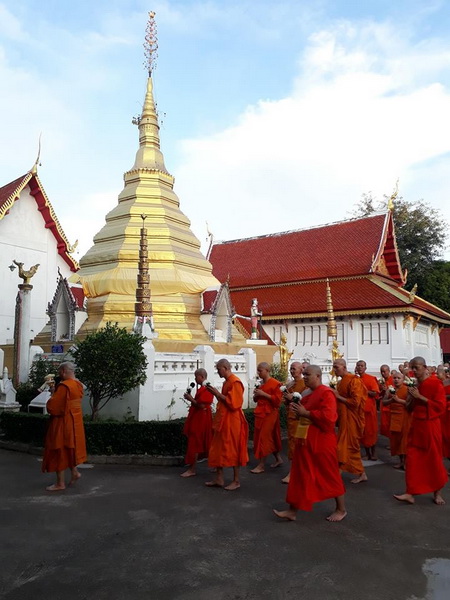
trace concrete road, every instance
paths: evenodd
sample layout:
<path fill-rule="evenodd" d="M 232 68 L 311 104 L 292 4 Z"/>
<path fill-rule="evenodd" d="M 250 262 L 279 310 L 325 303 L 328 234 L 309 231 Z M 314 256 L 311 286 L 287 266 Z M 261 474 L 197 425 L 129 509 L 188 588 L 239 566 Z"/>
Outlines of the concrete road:
<path fill-rule="evenodd" d="M 299 513 L 297 523 L 277 521 L 270 509 L 283 507 L 286 488 L 279 480 L 287 471 L 286 466 L 261 475 L 253 475 L 243 468 L 242 488 L 236 492 L 205 488 L 203 484 L 210 476 L 205 462 L 201 464 L 197 478 L 181 479 L 178 467 L 139 467 L 104 465 L 83 469 L 82 478 L 73 489 L 51 494 L 43 489 L 54 477 L 41 474 L 39 457 L 0 449 L 0 599 L 5 600 L 123 600 L 322 600 L 326 599 L 367 600 L 450 600 L 450 491 L 443 490 L 449 502 L 444 508 L 434 505 L 429 497 L 419 497 L 415 506 L 402 505 L 392 498 L 392 493 L 403 491 L 403 475 L 388 464 L 376 464 L 367 469 L 369 482 L 355 486 L 348 483 L 347 502 L 349 515 L 342 523 L 329 523 L 324 519 L 333 506 L 332 501 L 319 504 L 312 513 Z"/>

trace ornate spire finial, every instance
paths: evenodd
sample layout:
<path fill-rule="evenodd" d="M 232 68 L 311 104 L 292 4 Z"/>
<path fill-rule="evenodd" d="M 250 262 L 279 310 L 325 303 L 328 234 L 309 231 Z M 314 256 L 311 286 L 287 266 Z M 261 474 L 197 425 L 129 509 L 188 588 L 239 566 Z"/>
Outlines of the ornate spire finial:
<path fill-rule="evenodd" d="M 146 29 L 145 41 L 143 45 L 144 47 L 144 54 L 145 58 L 144 67 L 148 70 L 149 78 L 156 67 L 156 61 L 158 56 L 157 52 L 158 48 L 157 29 L 155 18 L 155 11 L 148 12 L 149 17 Z"/>
<path fill-rule="evenodd" d="M 38 148 L 38 152 L 36 160 L 30 172 L 34 175 L 36 175 L 38 166 L 40 166 L 40 162 L 41 144 L 41 139 L 42 133 L 40 133 L 39 137 Z"/>
<path fill-rule="evenodd" d="M 388 210 L 392 211 L 394 208 L 394 200 L 397 198 L 398 194 L 399 179 L 397 179 L 395 188 L 390 198 L 389 198 L 387 206 Z"/>

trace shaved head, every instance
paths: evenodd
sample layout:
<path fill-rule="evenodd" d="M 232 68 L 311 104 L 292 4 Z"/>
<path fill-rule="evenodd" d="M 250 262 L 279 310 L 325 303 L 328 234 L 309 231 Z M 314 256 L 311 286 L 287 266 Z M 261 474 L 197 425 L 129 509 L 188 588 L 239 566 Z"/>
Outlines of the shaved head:
<path fill-rule="evenodd" d="M 416 356 L 411 360 L 409 364 L 412 365 L 410 364 L 414 363 L 426 366 L 426 362 L 424 358 L 420 356 Z"/>
<path fill-rule="evenodd" d="M 204 368 L 200 368 L 195 371 L 194 375 L 200 375 L 206 379 L 207 377 L 207 372 Z"/>
<path fill-rule="evenodd" d="M 216 368 L 223 367 L 227 369 L 227 370 L 231 370 L 231 366 L 230 362 L 226 359 L 223 358 L 218 361 L 216 365 Z"/>
<path fill-rule="evenodd" d="M 308 371 L 309 373 L 322 376 L 322 371 L 319 365 L 311 365 L 311 364 L 306 367 L 305 371 Z"/>
<path fill-rule="evenodd" d="M 265 370 L 270 370 L 270 364 L 266 362 L 262 362 L 258 364 L 258 368 L 267 369 Z"/>
<path fill-rule="evenodd" d="M 321 385 L 322 381 L 322 371 L 319 366 L 315 365 L 308 364 L 308 366 L 304 370 L 304 378 L 306 386 L 310 389 L 314 390 Z"/>
<path fill-rule="evenodd" d="M 347 366 L 346 361 L 345 359 L 339 358 L 341 359 L 336 359 L 334 362 L 334 364 L 345 367 Z"/>

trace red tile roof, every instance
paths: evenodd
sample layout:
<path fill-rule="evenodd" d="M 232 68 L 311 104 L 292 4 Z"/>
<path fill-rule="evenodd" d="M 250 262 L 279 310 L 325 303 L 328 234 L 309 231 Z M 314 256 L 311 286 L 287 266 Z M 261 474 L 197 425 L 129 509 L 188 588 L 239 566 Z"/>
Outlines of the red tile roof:
<path fill-rule="evenodd" d="M 80 287 L 70 286 L 70 290 L 76 302 L 76 304 L 79 309 L 83 309 L 84 307 L 84 303 L 85 295 L 82 287 Z"/>
<path fill-rule="evenodd" d="M 409 303 L 409 292 L 394 285 L 390 286 L 385 289 L 376 283 L 376 279 L 366 277 L 358 278 L 341 280 L 331 280 L 330 285 L 334 310 L 336 314 L 360 314 L 364 312 L 375 313 L 389 312 L 393 309 L 403 309 L 414 312 L 425 312 L 430 313 L 441 320 L 450 323 L 450 315 L 416 296 L 413 303 Z M 259 306 L 265 320 L 271 317 L 283 318 L 284 316 L 326 314 L 326 281 L 313 281 L 281 286 L 253 288 L 249 290 L 231 290 L 231 298 L 237 312 L 241 314 L 247 314 L 253 297 L 257 297 Z"/>
<path fill-rule="evenodd" d="M 374 267 L 374 262 L 382 256 L 383 246 L 392 227 L 392 215 L 386 213 L 308 229 L 213 244 L 209 259 L 213 266 L 213 274 L 222 282 L 230 275 L 230 288 L 255 285 L 291 282 L 333 277 L 361 275 L 371 273 Z M 394 279 L 399 280 L 398 256 L 395 247 L 388 248 L 389 255 L 388 266 L 390 276 Z M 390 235 L 391 247 L 393 243 Z"/>
<path fill-rule="evenodd" d="M 41 184 L 37 175 L 30 172 L 21 177 L 0 188 L 0 219 L 4 218 L 17 200 L 18 200 L 23 189 L 29 184 L 31 195 L 35 198 L 38 208 L 42 215 L 45 223 L 45 228 L 50 229 L 56 240 L 58 252 L 74 273 L 79 269 L 77 261 L 71 255 L 69 251 L 70 245 L 51 204 Z"/>
<path fill-rule="evenodd" d="M 202 313 L 203 312 L 209 312 L 212 310 L 213 306 L 218 294 L 218 290 L 207 290 L 202 293 L 203 305 Z"/>

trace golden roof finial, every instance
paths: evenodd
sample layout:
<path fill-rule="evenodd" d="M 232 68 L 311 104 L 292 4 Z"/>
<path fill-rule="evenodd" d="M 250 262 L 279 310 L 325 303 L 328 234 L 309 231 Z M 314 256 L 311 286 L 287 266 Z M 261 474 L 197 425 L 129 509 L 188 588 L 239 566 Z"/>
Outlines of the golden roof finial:
<path fill-rule="evenodd" d="M 155 11 L 148 12 L 149 17 L 146 29 L 145 41 L 143 45 L 145 58 L 144 67 L 148 70 L 149 78 L 156 67 L 157 53 L 158 48 L 157 29 L 155 18 Z"/>
<path fill-rule="evenodd" d="M 39 160 L 40 162 L 41 144 L 41 139 L 42 133 L 40 133 L 39 137 L 38 148 L 38 152 L 36 160 L 31 170 L 29 171 L 34 175 L 38 174 L 37 173 L 37 167 L 40 166 L 41 166 Z"/>
<path fill-rule="evenodd" d="M 153 313 L 151 301 L 150 276 L 149 272 L 148 249 L 147 230 L 145 226 L 145 222 L 147 215 L 141 213 L 142 225 L 140 230 L 139 259 L 136 291 L 135 318 L 134 331 L 148 338 L 155 337 L 153 321 Z"/>
<path fill-rule="evenodd" d="M 394 208 L 394 200 L 397 198 L 398 194 L 399 179 L 397 179 L 396 183 L 395 188 L 390 198 L 389 198 L 387 206 L 388 210 L 392 211 Z"/>

